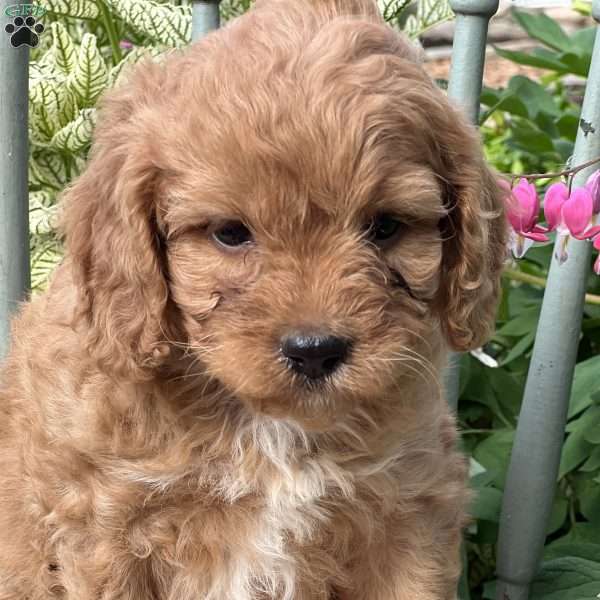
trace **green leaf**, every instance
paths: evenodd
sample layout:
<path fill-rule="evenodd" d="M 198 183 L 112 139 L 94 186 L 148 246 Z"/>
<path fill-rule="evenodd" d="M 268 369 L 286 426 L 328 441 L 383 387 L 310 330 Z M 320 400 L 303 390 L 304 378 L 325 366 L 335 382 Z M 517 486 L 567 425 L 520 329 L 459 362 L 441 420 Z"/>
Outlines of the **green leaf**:
<path fill-rule="evenodd" d="M 161 4 L 152 0 L 106 0 L 108 4 L 120 18 L 124 20 L 133 30 L 149 37 L 153 40 L 171 47 L 180 47 L 187 46 L 191 40 L 191 5 L 181 5 Z"/>
<path fill-rule="evenodd" d="M 501 93 L 497 90 L 492 90 L 488 88 L 484 88 L 481 97 L 481 102 L 485 105 L 491 107 L 481 116 L 480 123 L 484 123 L 488 119 L 490 115 L 497 111 L 505 111 L 521 117 L 528 117 L 529 113 L 525 105 L 514 90 L 509 89 L 505 90 Z"/>
<path fill-rule="evenodd" d="M 534 154 L 554 152 L 554 145 L 550 136 L 538 128 L 532 123 L 524 119 L 519 119 L 511 129 L 512 136 L 510 141 L 524 151 Z"/>
<path fill-rule="evenodd" d="M 546 531 L 546 535 L 550 535 L 554 533 L 562 527 L 567 517 L 569 504 L 568 500 L 563 496 L 557 495 L 554 500 L 548 525 Z"/>
<path fill-rule="evenodd" d="M 469 353 L 464 353 L 460 358 L 460 365 L 459 388 L 459 398 L 462 396 L 466 388 L 471 375 L 471 361 L 473 360 Z"/>
<path fill-rule="evenodd" d="M 62 251 L 59 243 L 55 239 L 52 239 L 39 246 L 32 247 L 31 260 L 31 282 L 32 288 L 36 291 L 43 291 L 47 285 L 50 275 L 62 260 Z"/>
<path fill-rule="evenodd" d="M 43 235 L 48 234 L 54 231 L 56 227 L 57 212 L 56 195 L 48 191 L 42 190 L 29 193 L 29 217 L 30 231 L 38 235 Z"/>
<path fill-rule="evenodd" d="M 538 14 L 534 14 L 530 12 L 524 12 L 513 10 L 512 15 L 521 27 L 533 38 L 538 40 L 551 48 L 561 51 L 569 51 L 571 48 L 571 41 L 569 37 L 556 21 L 543 13 Z"/>
<path fill-rule="evenodd" d="M 67 86 L 74 94 L 77 100 L 77 104 L 79 108 L 93 107 L 97 99 L 107 86 L 108 82 L 108 73 L 106 64 L 97 47 L 97 39 L 93 34 L 87 33 L 83 37 L 79 50 L 75 67 L 72 73 L 67 80 Z"/>
<path fill-rule="evenodd" d="M 566 425 L 566 431 L 569 432 L 580 431 L 582 435 L 587 436 L 588 433 L 592 433 L 595 428 L 600 425 L 600 406 L 589 406 L 579 417 L 572 420 Z"/>
<path fill-rule="evenodd" d="M 591 56 L 580 56 L 572 52 L 566 52 L 560 54 L 558 57 L 559 61 L 568 67 L 569 72 L 582 77 L 587 77 L 591 60 Z"/>
<path fill-rule="evenodd" d="M 483 487 L 476 490 L 470 509 L 469 514 L 474 518 L 498 523 L 499 521 L 502 499 L 502 492 L 496 488 L 490 487 Z"/>
<path fill-rule="evenodd" d="M 125 75 L 131 66 L 139 62 L 143 59 L 154 58 L 161 56 L 161 51 L 155 46 L 146 48 L 139 47 L 132 50 L 116 65 L 111 70 L 109 74 L 109 79 L 111 86 L 115 85 L 122 75 Z"/>
<path fill-rule="evenodd" d="M 508 364 L 526 353 L 530 349 L 534 342 L 535 338 L 535 329 L 521 338 L 511 349 L 504 359 L 500 362 L 500 366 L 502 367 Z"/>
<path fill-rule="evenodd" d="M 220 4 L 221 21 L 225 22 L 242 14 L 247 11 L 252 4 L 254 0 L 222 0 Z M 381 6 L 383 17 L 393 18 L 393 13 L 398 12 L 394 7 L 404 3 L 400 0 L 386 0 L 385 4 Z"/>
<path fill-rule="evenodd" d="M 482 597 L 485 600 L 494 600 L 496 597 L 496 591 L 497 583 L 498 582 L 495 580 L 484 582 Z"/>
<path fill-rule="evenodd" d="M 545 69 L 553 70 L 560 74 L 564 74 L 569 73 L 569 68 L 559 60 L 558 55 L 554 53 L 550 56 L 537 50 L 527 53 L 519 51 L 512 51 L 494 47 L 496 53 L 500 56 L 515 63 Z"/>
<path fill-rule="evenodd" d="M 547 546 L 544 551 L 544 561 L 549 561 L 557 558 L 568 557 L 582 558 L 596 561 L 600 559 L 600 545 L 596 542 L 589 541 L 591 538 L 589 534 L 583 535 L 578 534 L 573 536 L 566 536 Z M 581 523 L 575 523 L 574 530 L 587 524 Z"/>
<path fill-rule="evenodd" d="M 50 146 L 55 149 L 73 153 L 78 152 L 90 146 L 92 135 L 96 120 L 96 109 L 82 109 L 77 118 L 55 134 L 50 143 Z"/>
<path fill-rule="evenodd" d="M 595 471 L 600 470 L 600 445 L 592 450 L 591 454 L 586 462 L 580 467 L 580 471 L 587 472 L 591 472 Z"/>
<path fill-rule="evenodd" d="M 531 591 L 530 600 L 597 600 L 600 587 L 600 562 L 596 560 L 569 556 L 565 556 L 548 561 L 543 564 L 540 572 L 535 580 Z"/>
<path fill-rule="evenodd" d="M 561 136 L 574 141 L 576 137 L 578 126 L 579 128 L 579 115 L 571 113 L 563 113 L 561 117 L 556 121 L 556 125 L 558 129 Z"/>
<path fill-rule="evenodd" d="M 539 305 L 522 311 L 514 318 L 509 321 L 497 330 L 497 335 L 506 336 L 511 336 L 520 337 L 536 329 L 541 309 L 541 305 Z"/>
<path fill-rule="evenodd" d="M 61 76 L 45 76 L 41 79 L 35 77 L 30 80 L 30 138 L 33 143 L 39 145 L 47 145 L 57 131 L 75 117 L 76 107 L 76 99 L 65 84 L 65 79 Z"/>
<path fill-rule="evenodd" d="M 594 43 L 596 35 L 596 26 L 576 30 L 570 37 L 572 44 L 572 49 L 580 56 L 587 56 L 591 57 L 593 50 Z"/>
<path fill-rule="evenodd" d="M 498 429 L 493 433 L 477 445 L 472 455 L 486 470 L 495 473 L 495 482 L 499 487 L 503 488 L 513 443 L 515 432 L 513 429 Z"/>
<path fill-rule="evenodd" d="M 589 522 L 600 525 L 600 485 L 591 481 L 586 481 L 584 489 L 580 495 L 580 508 L 581 512 Z M 598 558 L 600 561 L 600 554 Z"/>
<path fill-rule="evenodd" d="M 598 355 L 577 364 L 575 368 L 574 377 L 571 393 L 568 415 L 569 420 L 592 404 L 592 396 L 595 392 L 600 391 L 600 379 L 598 375 L 600 372 L 600 355 Z"/>
<path fill-rule="evenodd" d="M 54 59 L 54 63 L 61 72 L 68 76 L 74 70 L 76 63 L 76 50 L 72 39 L 65 27 L 59 22 L 50 23 L 53 42 L 50 51 Z"/>
<path fill-rule="evenodd" d="M 489 379 L 498 401 L 502 406 L 507 408 L 510 414 L 513 418 L 517 416 L 519 412 L 523 395 L 524 387 L 524 378 L 506 369 L 497 368 L 489 370 L 487 375 Z"/>
<path fill-rule="evenodd" d="M 99 10 L 97 4 L 92 0 L 44 0 L 44 6 L 49 13 L 59 16 L 83 19 L 97 19 L 99 16 Z"/>
<path fill-rule="evenodd" d="M 579 429 L 568 435 L 562 449 L 561 458 L 558 478 L 560 479 L 583 463 L 588 457 L 592 447 L 590 443 L 585 440 L 583 429 Z"/>
<path fill-rule="evenodd" d="M 410 14 L 406 20 L 403 30 L 408 36 L 414 39 L 418 37 L 431 28 L 439 24 L 454 18 L 454 14 L 449 4 L 448 0 L 416 0 L 416 10 L 414 14 Z"/>
<path fill-rule="evenodd" d="M 58 191 L 62 189 L 66 184 L 68 180 L 64 159 L 59 155 L 55 153 L 47 151 L 35 152 L 29 161 L 29 172 L 30 184 L 37 185 L 46 186 Z"/>
<path fill-rule="evenodd" d="M 530 118 L 535 118 L 539 112 L 545 112 L 551 115 L 559 116 L 561 112 L 557 106 L 552 95 L 542 86 L 525 76 L 518 75 L 511 78 L 508 87 L 524 104 L 527 108 Z"/>
<path fill-rule="evenodd" d="M 598 544 L 600 531 L 597 525 L 585 522 L 575 522 L 567 534 L 553 542 L 544 549 L 544 558 L 548 560 L 561 556 L 581 555 L 585 558 L 589 555 L 584 553 L 590 543 L 594 545 Z M 581 552 L 577 553 L 572 550 L 573 546 L 580 547 Z"/>
<path fill-rule="evenodd" d="M 586 430 L 584 434 L 586 441 L 596 445 L 600 445 L 600 418 L 597 415 L 595 425 Z M 596 408 L 600 408 L 600 407 L 593 407 Z"/>

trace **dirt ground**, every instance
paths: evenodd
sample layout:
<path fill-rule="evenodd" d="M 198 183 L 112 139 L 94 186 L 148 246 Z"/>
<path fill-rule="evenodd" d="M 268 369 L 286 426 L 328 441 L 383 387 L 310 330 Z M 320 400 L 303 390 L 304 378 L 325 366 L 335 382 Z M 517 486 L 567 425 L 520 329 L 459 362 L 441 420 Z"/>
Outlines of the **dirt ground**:
<path fill-rule="evenodd" d="M 484 85 L 491 87 L 505 87 L 512 76 L 519 75 L 524 75 L 537 80 L 544 71 L 526 66 L 518 65 L 493 54 L 489 54 L 486 59 L 484 74 Z M 442 79 L 448 79 L 450 64 L 450 59 L 443 58 L 425 62 L 425 68 L 432 77 Z"/>
<path fill-rule="evenodd" d="M 514 21 L 511 11 L 512 5 L 519 3 L 513 0 L 500 0 L 500 9 L 490 22 L 486 63 L 484 74 L 484 84 L 493 87 L 504 87 L 513 75 L 525 75 L 537 80 L 546 71 L 526 66 L 518 65 L 500 57 L 494 52 L 493 44 L 509 49 L 526 51 L 541 44 L 530 38 Z M 454 22 L 449 22 L 432 29 L 425 37 L 423 41 L 425 43 L 427 60 L 425 65 L 427 70 L 434 78 L 447 79 L 449 74 L 451 47 L 454 35 Z M 585 17 L 566 7 L 562 8 L 549 8 L 544 10 L 545 14 L 556 20 L 567 33 L 595 24 L 591 17 Z"/>

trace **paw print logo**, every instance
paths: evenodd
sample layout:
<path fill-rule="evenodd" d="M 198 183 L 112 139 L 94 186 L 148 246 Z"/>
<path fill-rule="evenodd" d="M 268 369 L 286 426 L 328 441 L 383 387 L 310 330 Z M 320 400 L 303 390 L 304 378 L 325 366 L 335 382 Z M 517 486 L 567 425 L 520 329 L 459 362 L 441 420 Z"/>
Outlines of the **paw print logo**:
<path fill-rule="evenodd" d="M 11 35 L 10 39 L 11 45 L 15 48 L 25 44 L 33 48 L 37 46 L 39 42 L 39 35 L 43 32 L 45 28 L 43 24 L 37 23 L 33 16 L 29 16 L 24 19 L 20 16 L 13 18 L 13 22 L 6 25 L 5 32 Z"/>

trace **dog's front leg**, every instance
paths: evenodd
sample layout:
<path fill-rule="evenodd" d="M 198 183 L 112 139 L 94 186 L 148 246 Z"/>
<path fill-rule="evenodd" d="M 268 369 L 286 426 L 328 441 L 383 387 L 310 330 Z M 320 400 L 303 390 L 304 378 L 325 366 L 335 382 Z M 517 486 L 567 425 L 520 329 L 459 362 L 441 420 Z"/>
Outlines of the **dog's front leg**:
<path fill-rule="evenodd" d="M 405 512 L 396 519 L 390 519 L 382 529 L 379 539 L 369 544 L 357 545 L 356 553 L 347 570 L 350 580 L 349 589 L 336 591 L 335 600 L 455 600 L 457 584 L 461 569 L 460 550 L 463 520 L 460 509 L 458 519 L 449 519 L 448 509 L 456 515 L 455 509 L 446 505 L 443 510 L 437 511 L 430 505 L 428 511 Z"/>
<path fill-rule="evenodd" d="M 353 583 L 351 589 L 341 590 L 336 590 L 333 600 L 456 600 L 457 579 L 455 567 L 422 557 L 416 554 L 411 557 L 406 557 L 399 565 L 380 554 L 381 564 L 375 568 L 368 567 L 354 571 Z M 382 563 L 387 560 L 387 564 Z"/>

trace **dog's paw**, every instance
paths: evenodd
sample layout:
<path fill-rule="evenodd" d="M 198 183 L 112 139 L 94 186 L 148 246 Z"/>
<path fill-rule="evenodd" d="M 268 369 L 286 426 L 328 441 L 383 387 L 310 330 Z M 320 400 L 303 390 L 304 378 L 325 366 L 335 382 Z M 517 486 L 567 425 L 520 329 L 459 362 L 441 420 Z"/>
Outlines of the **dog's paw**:
<path fill-rule="evenodd" d="M 45 28 L 43 24 L 37 23 L 33 16 L 29 16 L 25 19 L 17 15 L 13 21 L 5 26 L 5 32 L 11 35 L 10 41 L 12 46 L 15 48 L 25 44 L 33 48 L 37 46 L 39 42 L 39 35 L 43 32 Z"/>

